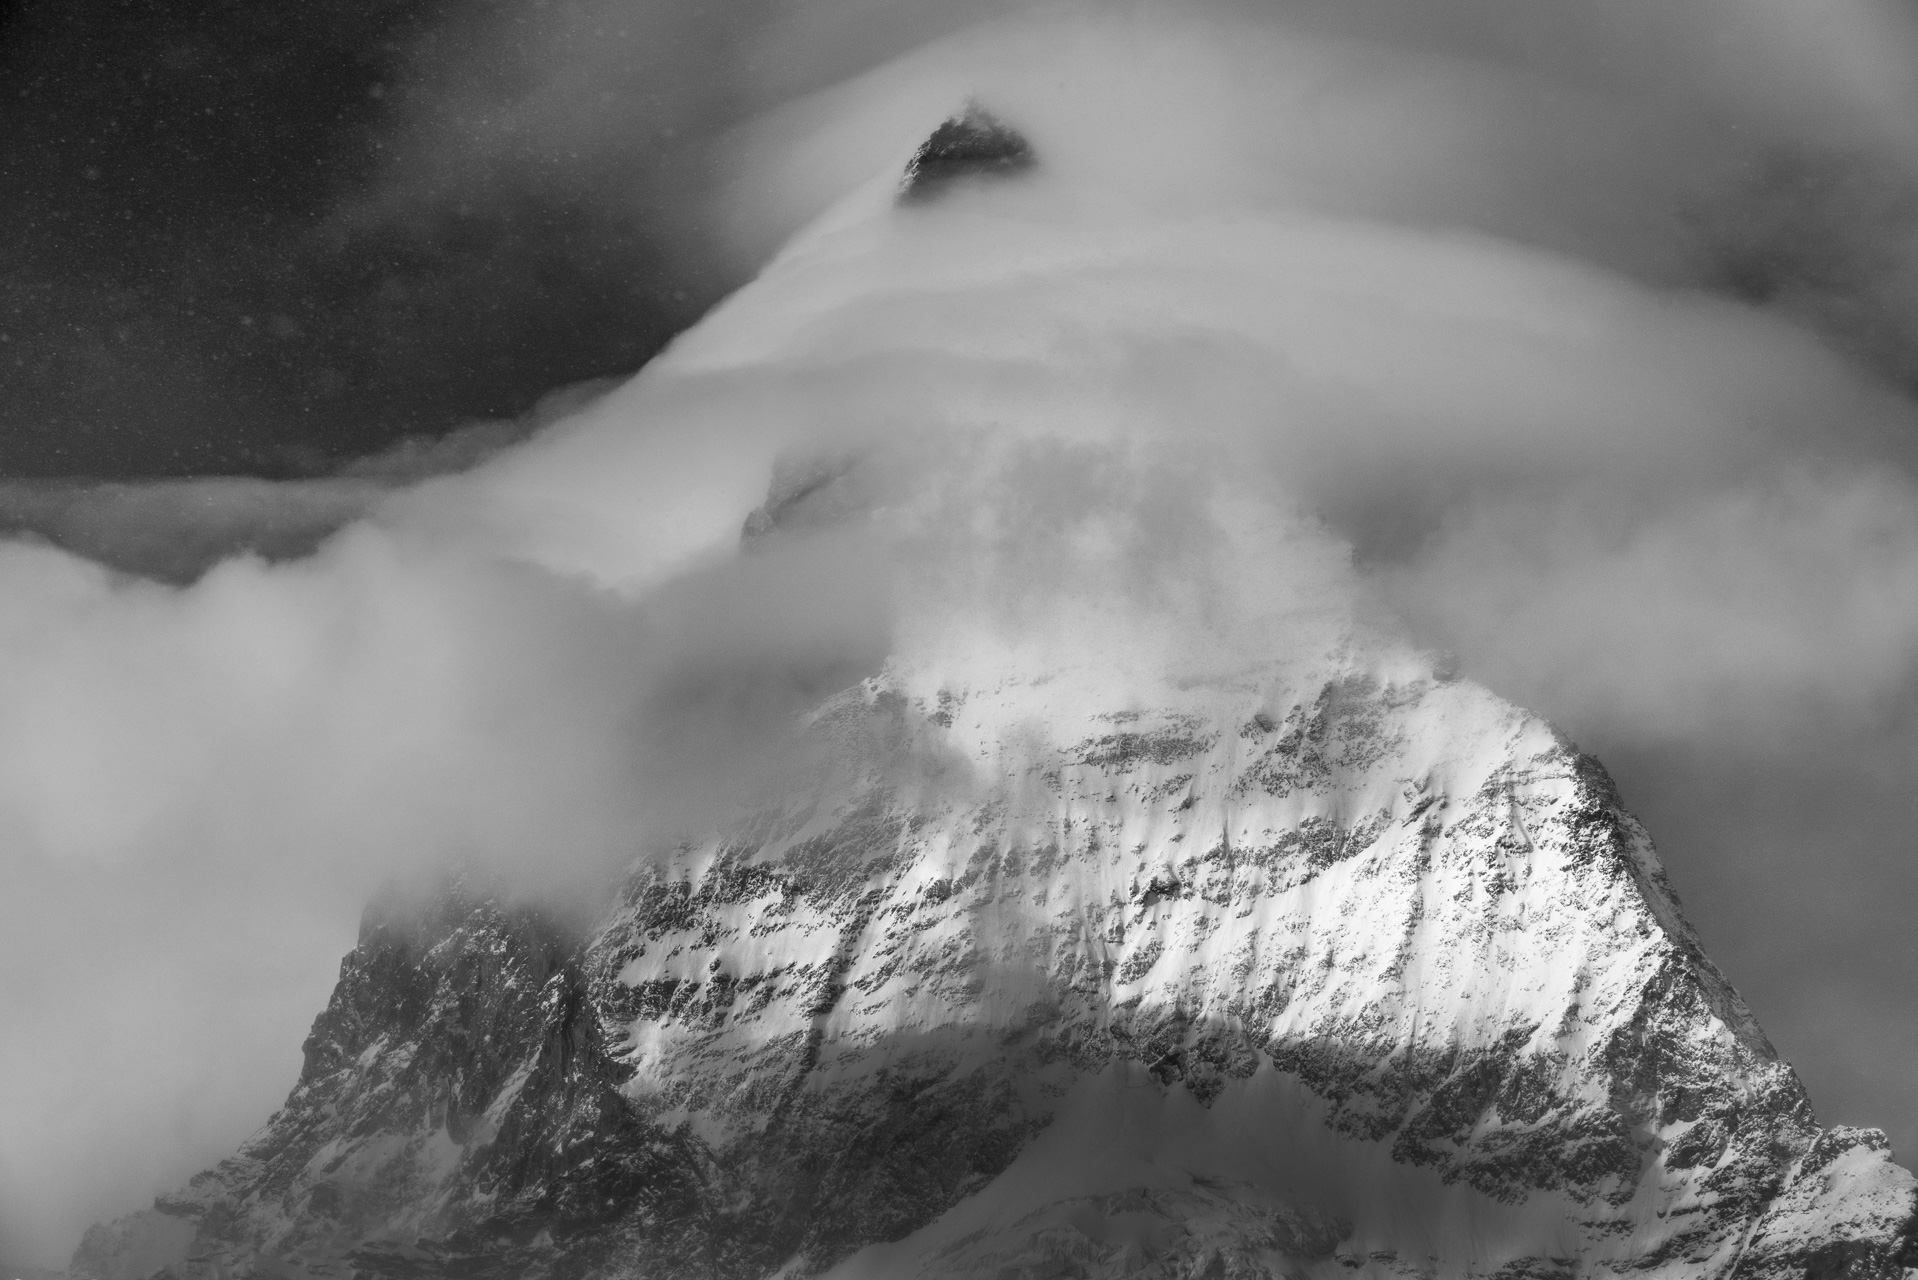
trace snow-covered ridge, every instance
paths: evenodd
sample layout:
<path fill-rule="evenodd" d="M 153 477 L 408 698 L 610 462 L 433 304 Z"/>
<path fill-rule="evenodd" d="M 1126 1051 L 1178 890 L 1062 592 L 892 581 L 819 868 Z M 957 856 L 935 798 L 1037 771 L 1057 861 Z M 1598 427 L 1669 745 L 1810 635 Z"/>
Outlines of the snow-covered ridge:
<path fill-rule="evenodd" d="M 1162 705 L 1086 715 L 1048 704 L 1046 681 L 980 690 L 922 689 L 882 678 L 824 712 L 818 730 L 874 745 L 884 765 L 829 806 L 805 807 L 769 830 L 707 842 L 641 892 L 633 916 L 601 939 L 633 1004 L 623 1049 L 636 1102 L 692 1124 L 715 1146 L 747 1145 L 766 1123 L 785 1047 L 805 1042 L 809 1091 L 842 1096 L 891 1073 L 1017 1081 L 1021 1098 L 1004 1112 L 1030 1124 L 1117 1063 L 1196 1103 L 1235 1107 L 1269 1075 L 1293 1079 L 1344 1146 L 1435 1174 L 1389 1209 L 1348 1188 L 1331 1208 L 1294 1169 L 1287 1203 L 1338 1215 L 1378 1258 L 1360 1265 L 1427 1269 L 1448 1221 L 1503 1222 L 1435 1261 L 1445 1273 L 1496 1269 L 1532 1251 L 1676 1274 L 1728 1271 L 1793 1154 L 1817 1135 L 1803 1093 L 1685 926 L 1641 828 L 1622 812 L 1604 772 L 1541 724 L 1469 684 L 1348 669 L 1302 685 L 1256 681 L 1187 689 Z M 1910 1179 L 1879 1158 L 1886 1194 L 1910 1200 Z"/>
<path fill-rule="evenodd" d="M 239 1275 L 271 1258 L 290 1275 L 798 1276 L 1155 1275 L 1827 1274 L 1899 1276 L 1918 1194 L 1874 1131 L 1819 1131 L 1800 1086 L 1694 943 L 1646 841 L 1598 767 L 1538 721 L 1471 684 L 1351 656 L 1322 670 L 1275 668 L 1159 692 L 1156 701 L 1092 711 L 1071 673 L 963 689 L 902 666 L 830 700 L 810 720 L 815 774 L 723 832 L 640 874 L 605 927 L 577 954 L 536 920 L 454 892 L 417 928 L 373 919 L 313 1037 L 302 1086 L 248 1149 L 135 1223 L 89 1238 L 82 1269 L 107 1278 L 160 1233 L 181 1276 Z"/>

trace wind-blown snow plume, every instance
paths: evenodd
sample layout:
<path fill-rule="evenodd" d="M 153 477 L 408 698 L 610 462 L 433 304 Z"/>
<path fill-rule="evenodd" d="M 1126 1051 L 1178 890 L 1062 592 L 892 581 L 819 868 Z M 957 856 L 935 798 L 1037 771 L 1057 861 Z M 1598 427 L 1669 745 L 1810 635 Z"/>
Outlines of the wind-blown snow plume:
<path fill-rule="evenodd" d="M 1401 630 L 1601 743 L 1756 759 L 1747 744 L 1806 714 L 1911 751 L 1887 709 L 1908 707 L 1918 637 L 1918 514 L 1906 399 L 1916 218 L 1898 148 L 1914 139 L 1910 39 L 1896 12 L 1858 1 L 1810 26 L 1787 6 L 1457 3 L 1098 9 L 1018 13 L 953 33 L 989 7 L 898 6 L 859 43 L 835 41 L 859 15 L 829 4 L 719 32 L 624 6 L 575 5 L 533 39 L 468 145 L 509 168 L 530 154 L 598 198 L 626 184 L 634 122 L 677 131 L 659 169 L 696 148 L 717 176 L 672 207 L 727 271 L 777 258 L 634 381 L 473 470 L 399 490 L 304 561 L 229 560 L 186 588 L 122 578 L 44 545 L 0 546 L 0 897 L 19 919 L 0 944 L 0 1091 L 57 1105 L 9 1107 L 0 1134 L 1 1245 L 51 1255 L 86 1219 L 202 1162 L 272 1104 L 360 901 L 382 880 L 472 860 L 534 894 L 582 896 L 773 768 L 791 716 L 886 660 L 988 667 L 1040 649 L 1109 681 L 1136 681 Z M 899 206 L 900 176 L 918 141 L 974 100 L 1030 144 L 1032 166 Z M 617 57 L 619 14 L 655 64 L 704 68 L 661 81 L 664 106 L 635 103 Z M 216 1057 L 243 1077 L 210 1102 L 199 1064 Z M 1897 817 L 1884 784 L 1860 802 L 1868 825 Z M 433 120 L 420 119 L 416 145 L 446 157 Z"/>

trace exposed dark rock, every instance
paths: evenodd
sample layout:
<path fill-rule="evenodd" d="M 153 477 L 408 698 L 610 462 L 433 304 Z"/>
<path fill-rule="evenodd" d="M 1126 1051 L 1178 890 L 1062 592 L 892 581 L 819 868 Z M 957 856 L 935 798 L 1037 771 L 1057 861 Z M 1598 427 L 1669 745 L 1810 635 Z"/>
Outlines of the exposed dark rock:
<path fill-rule="evenodd" d="M 1003 178 L 1031 169 L 1037 160 L 1029 141 L 975 101 L 970 103 L 959 113 L 940 124 L 919 147 L 907 165 L 898 198 L 901 204 L 925 203 L 937 198 L 961 180 L 971 178 Z"/>

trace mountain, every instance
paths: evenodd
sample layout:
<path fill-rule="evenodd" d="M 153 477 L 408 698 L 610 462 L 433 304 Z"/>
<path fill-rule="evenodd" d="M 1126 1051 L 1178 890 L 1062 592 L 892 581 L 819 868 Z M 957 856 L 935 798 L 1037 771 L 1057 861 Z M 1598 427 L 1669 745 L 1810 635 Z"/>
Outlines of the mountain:
<path fill-rule="evenodd" d="M 1271 280 L 1348 276 L 1425 296 L 1362 238 L 1245 239 L 1245 229 L 1028 227 L 1007 215 L 971 228 L 915 208 L 949 179 L 1016 172 L 1033 162 L 1025 138 L 977 109 L 941 125 L 897 183 L 858 194 L 634 382 L 653 413 L 698 396 L 705 416 L 869 416 L 880 428 L 778 470 L 739 560 L 877 527 L 901 551 L 897 642 L 883 668 L 811 706 L 773 768 L 695 840 L 646 854 L 585 937 L 474 882 L 451 884 L 430 906 L 369 911 L 286 1104 L 238 1153 L 141 1213 L 89 1232 L 71 1269 L 89 1280 L 692 1280 L 1107 1280 L 1651 1277 L 1735 1280 L 1905 1280 L 1918 1265 L 1918 1185 L 1875 1130 L 1820 1128 L 1803 1088 L 1697 943 L 1643 831 L 1600 766 L 1536 717 L 1359 625 L 1318 626 L 1320 596 L 1351 602 L 1350 550 L 1230 483 L 1241 466 L 1195 424 L 1204 402 L 1173 397 L 1171 426 L 1140 423 L 1168 370 L 1148 336 L 1198 360 L 1179 394 L 1236 383 L 1214 354 L 1295 371 L 1306 327 L 1255 344 Z M 1351 326 L 1457 325 L 1453 311 L 1366 305 Z M 1504 290 L 1476 248 L 1453 267 Z M 1245 255 L 1191 265 L 1229 234 Z M 1031 632 L 994 640 L 995 608 Z M 1375 373 L 1363 360 L 1336 365 L 1334 383 Z"/>
<path fill-rule="evenodd" d="M 145 1213 L 90 1233 L 72 1266 L 78 1276 L 315 1277 L 1571 1276 L 1902 1277 L 1912 1255 L 1918 1187 L 1874 1130 L 1820 1129 L 1802 1088 L 1697 944 L 1641 830 L 1601 769 L 1536 718 L 1415 662 L 1346 655 L 1320 667 L 1276 665 L 1126 705 L 1088 704 L 1088 680 L 1060 671 L 959 688 L 899 665 L 829 700 L 809 717 L 812 772 L 722 831 L 637 874 L 603 925 L 586 941 L 459 886 L 410 918 L 370 912 L 285 1107 L 237 1154 Z"/>

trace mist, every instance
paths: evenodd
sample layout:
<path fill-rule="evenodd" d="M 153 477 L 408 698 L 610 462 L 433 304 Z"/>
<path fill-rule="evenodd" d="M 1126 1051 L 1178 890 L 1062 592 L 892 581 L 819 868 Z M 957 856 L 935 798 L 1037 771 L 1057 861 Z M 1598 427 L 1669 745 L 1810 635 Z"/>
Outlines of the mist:
<path fill-rule="evenodd" d="M 969 679 L 1060 666 L 1125 690 L 1290 654 L 1379 645 L 1434 653 L 1556 723 L 1611 765 L 1664 852 L 1709 949 L 1805 1076 L 1823 1120 L 1884 1125 L 1907 1159 L 1918 1146 L 1918 1100 L 1894 1076 L 1917 1038 L 1918 949 L 1889 945 L 1913 880 L 1907 783 L 1918 754 L 1918 480 L 1912 466 L 1918 64 L 1907 11 L 1858 1 L 1806 18 L 1783 5 L 1376 4 L 799 7 L 702 16 L 609 2 L 490 12 L 438 32 L 384 182 L 335 211 L 343 221 L 406 217 L 439 201 L 539 182 L 664 227 L 691 274 L 737 290 L 630 382 L 446 460 L 247 489 L 242 518 L 210 488 L 0 496 L 18 525 L 62 540 L 0 543 L 0 904 L 0 1129 L 0 1257 L 57 1265 L 90 1220 L 128 1210 L 232 1148 L 293 1084 L 302 1036 L 372 894 L 459 869 L 587 916 L 625 869 L 783 775 L 794 717 L 889 661 Z M 1033 172 L 899 208 L 899 172 L 921 138 L 971 99 L 1031 141 Z M 176 571 L 127 551 L 214 528 Z"/>

